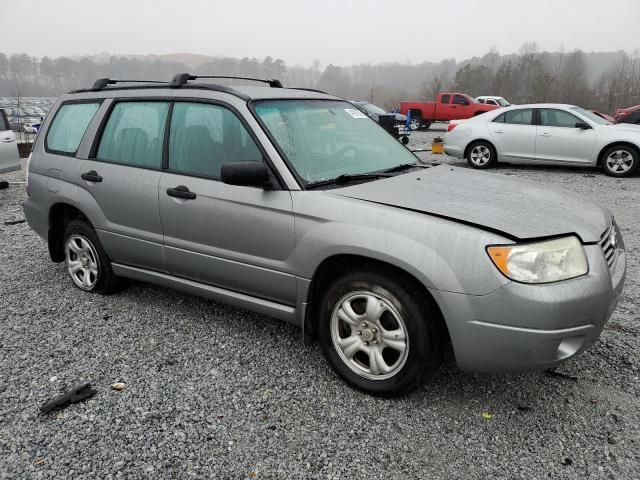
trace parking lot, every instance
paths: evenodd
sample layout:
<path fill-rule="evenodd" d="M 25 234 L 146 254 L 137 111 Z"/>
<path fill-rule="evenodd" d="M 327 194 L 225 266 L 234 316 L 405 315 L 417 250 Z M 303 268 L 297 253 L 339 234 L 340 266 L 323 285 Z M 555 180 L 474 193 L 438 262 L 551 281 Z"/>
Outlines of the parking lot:
<path fill-rule="evenodd" d="M 0 478 L 6 478 L 376 478 L 483 479 L 487 478 L 558 479 L 597 478 L 640 479 L 640 226 L 640 174 L 627 179 L 611 178 L 593 169 L 501 165 L 487 174 L 514 176 L 572 190 L 600 202 L 613 212 L 623 233 L 628 255 L 627 281 L 621 302 L 595 346 L 559 368 L 556 375 L 540 372 L 517 375 L 492 375 L 461 372 L 450 357 L 433 383 L 402 399 L 378 399 L 352 389 L 331 372 L 317 344 L 304 347 L 299 329 L 269 318 L 169 289 L 133 282 L 126 291 L 109 297 L 83 293 L 73 287 L 63 264 L 50 263 L 46 244 L 24 223 L 6 224 L 23 218 L 24 184 L 0 191 Z M 89 381 L 99 392 L 90 400 L 47 415 L 39 415 L 39 407 L 54 396 Z M 410 148 L 427 148 L 434 136 L 445 134 L 437 125 L 429 132 L 413 132 Z M 467 163 L 440 155 L 418 153 L 421 160 L 465 167 Z M 16 182 L 24 179 L 24 170 L 0 178 Z M 110 388 L 115 381 L 127 384 L 121 392 Z"/>

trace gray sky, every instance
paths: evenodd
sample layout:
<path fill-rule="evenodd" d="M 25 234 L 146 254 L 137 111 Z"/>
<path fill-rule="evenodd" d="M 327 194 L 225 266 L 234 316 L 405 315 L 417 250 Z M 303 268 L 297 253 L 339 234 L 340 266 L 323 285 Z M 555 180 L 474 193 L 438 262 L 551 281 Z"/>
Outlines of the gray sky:
<path fill-rule="evenodd" d="M 444 58 L 462 59 L 485 53 L 494 45 L 502 54 L 516 52 L 524 41 L 536 41 L 542 50 L 572 49 L 579 48 L 585 51 L 634 50 L 640 48 L 640 0 L 443 0 L 368 1 L 344 0 L 224 0 L 0 0 L 2 19 L 0 27 L 0 51 L 7 53 L 24 52 L 34 56 L 70 56 L 101 53 L 136 54 L 197 53 L 216 56 L 281 58 L 288 64 L 310 65 L 313 60 L 340 65 L 394 61 L 417 63 L 427 60 L 438 61 Z"/>

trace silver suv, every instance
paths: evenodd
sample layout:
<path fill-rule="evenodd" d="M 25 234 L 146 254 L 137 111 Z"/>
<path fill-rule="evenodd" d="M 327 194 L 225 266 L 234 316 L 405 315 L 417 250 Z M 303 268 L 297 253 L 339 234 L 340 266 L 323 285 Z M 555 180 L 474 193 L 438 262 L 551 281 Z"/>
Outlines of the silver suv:
<path fill-rule="evenodd" d="M 399 395 L 425 382 L 438 368 L 444 349 L 450 341 L 459 367 L 476 371 L 518 371 L 549 368 L 581 352 L 596 340 L 616 305 L 624 284 L 626 257 L 622 238 L 610 212 L 585 198 L 509 177 L 448 166 L 428 167 L 366 115 L 342 99 L 316 91 L 283 88 L 277 80 L 263 87 L 229 87 L 200 81 L 194 76 L 180 73 L 171 83 L 133 84 L 100 79 L 92 88 L 61 96 L 46 120 L 34 147 L 28 171 L 28 198 L 23 206 L 30 226 L 47 241 L 52 261 L 66 263 L 72 282 L 83 292 L 113 293 L 129 278 L 169 286 L 266 314 L 301 326 L 306 341 L 317 338 L 330 365 L 343 379 L 372 394 Z"/>

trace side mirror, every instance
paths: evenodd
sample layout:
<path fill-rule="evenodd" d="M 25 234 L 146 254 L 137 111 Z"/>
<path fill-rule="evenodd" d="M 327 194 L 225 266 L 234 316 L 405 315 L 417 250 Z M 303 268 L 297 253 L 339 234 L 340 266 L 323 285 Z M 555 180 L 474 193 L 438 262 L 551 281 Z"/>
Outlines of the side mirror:
<path fill-rule="evenodd" d="M 591 129 L 591 127 L 588 123 L 584 122 L 576 122 L 575 124 L 575 128 L 579 128 L 583 130 Z"/>
<path fill-rule="evenodd" d="M 272 184 L 268 168 L 263 162 L 255 161 L 244 161 L 240 162 L 224 163 L 221 168 L 221 178 L 222 182 L 230 185 L 251 186 L 266 188 L 272 187 Z"/>

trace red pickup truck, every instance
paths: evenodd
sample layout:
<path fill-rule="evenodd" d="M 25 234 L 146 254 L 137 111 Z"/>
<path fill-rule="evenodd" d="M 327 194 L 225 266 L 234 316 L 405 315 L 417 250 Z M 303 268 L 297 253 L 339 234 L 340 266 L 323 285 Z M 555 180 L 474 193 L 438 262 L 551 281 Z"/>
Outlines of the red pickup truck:
<path fill-rule="evenodd" d="M 476 103 L 474 99 L 468 95 L 461 93 L 441 93 L 437 95 L 435 102 L 426 102 L 400 101 L 400 113 L 406 115 L 411 114 L 411 129 L 416 130 L 422 128 L 429 128 L 432 122 L 465 119 L 481 114 L 499 107 L 493 105 Z"/>

